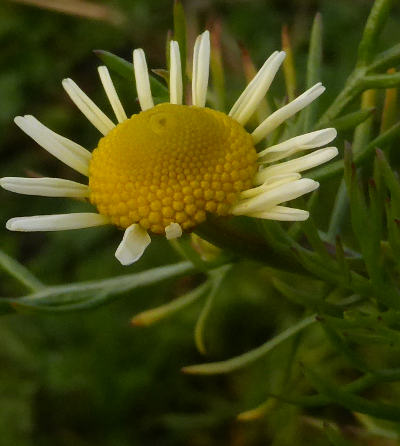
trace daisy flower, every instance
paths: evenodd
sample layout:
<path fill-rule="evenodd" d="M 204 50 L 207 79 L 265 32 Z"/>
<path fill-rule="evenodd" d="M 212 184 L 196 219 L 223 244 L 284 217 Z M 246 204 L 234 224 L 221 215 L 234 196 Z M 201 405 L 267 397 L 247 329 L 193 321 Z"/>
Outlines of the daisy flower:
<path fill-rule="evenodd" d="M 301 177 L 301 172 L 326 162 L 338 155 L 335 147 L 320 148 L 336 138 L 336 129 L 329 128 L 305 134 L 257 151 L 255 146 L 280 125 L 321 95 L 325 89 L 320 82 L 270 115 L 251 133 L 246 130 L 245 126 L 264 97 L 285 57 L 285 53 L 276 51 L 266 61 L 227 114 L 206 107 L 210 57 L 209 31 L 204 31 L 195 42 L 193 60 L 191 105 L 184 105 L 181 62 L 178 42 L 170 41 L 170 102 L 154 105 L 145 55 L 142 49 L 133 50 L 133 64 L 138 98 L 142 111 L 128 118 L 114 87 L 108 70 L 104 65 L 98 68 L 101 81 L 118 123 L 111 120 L 96 105 L 71 79 L 64 79 L 62 84 L 72 101 L 102 135 L 92 153 L 80 145 L 52 131 L 31 115 L 15 117 L 15 122 L 21 129 L 47 151 L 70 167 L 88 178 L 88 184 L 82 184 L 65 179 L 5 177 L 0 180 L 0 184 L 4 189 L 18 193 L 39 196 L 85 198 L 96 207 L 97 212 L 45 215 L 11 218 L 5 226 L 11 231 L 53 231 L 84 228 L 112 224 L 125 231 L 114 256 L 125 266 L 139 259 L 151 241 L 150 234 L 163 234 L 169 239 L 180 237 L 184 231 L 189 231 L 206 220 L 208 212 L 219 216 L 244 215 L 254 218 L 293 221 L 307 220 L 309 213 L 302 210 L 281 205 L 314 190 L 320 185 L 311 179 Z M 292 155 L 315 148 L 320 149 L 296 158 Z"/>

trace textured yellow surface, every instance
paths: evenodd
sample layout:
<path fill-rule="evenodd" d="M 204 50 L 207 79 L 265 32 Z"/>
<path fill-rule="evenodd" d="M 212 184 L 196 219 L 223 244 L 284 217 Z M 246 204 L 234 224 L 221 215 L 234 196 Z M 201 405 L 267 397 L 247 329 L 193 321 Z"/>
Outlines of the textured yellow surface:
<path fill-rule="evenodd" d="M 109 216 L 114 224 L 124 229 L 135 222 L 154 233 L 164 233 L 165 227 L 172 222 L 179 223 L 185 231 L 206 220 L 206 212 L 227 215 L 232 204 L 237 200 L 239 192 L 251 187 L 253 178 L 257 168 L 256 153 L 251 137 L 241 125 L 223 113 L 206 108 L 169 104 L 159 104 L 151 109 L 140 113 L 120 124 L 100 140 L 91 160 L 89 177 L 90 199 L 101 214 Z"/>

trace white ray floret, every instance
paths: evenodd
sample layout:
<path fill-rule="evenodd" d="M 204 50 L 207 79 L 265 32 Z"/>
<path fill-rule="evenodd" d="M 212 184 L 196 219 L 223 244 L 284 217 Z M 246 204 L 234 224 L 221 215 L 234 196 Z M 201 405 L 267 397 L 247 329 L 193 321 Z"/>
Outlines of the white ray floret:
<path fill-rule="evenodd" d="M 258 153 L 259 161 L 261 163 L 269 163 L 277 161 L 290 156 L 300 151 L 307 150 L 323 146 L 331 142 L 337 135 L 336 129 L 332 128 L 328 128 L 316 131 L 295 137 L 276 145 L 269 147 Z"/>
<path fill-rule="evenodd" d="M 88 176 L 89 164 L 91 153 L 79 145 L 57 134 L 49 129 L 32 116 L 27 115 L 26 117 L 18 116 L 13 120 L 22 130 L 42 147 L 65 164 L 84 175 Z"/>
<path fill-rule="evenodd" d="M 56 178 L 33 178 L 11 177 L 5 177 L 0 179 L 0 186 L 6 190 L 21 194 L 52 197 L 66 197 L 83 198 L 89 196 L 89 190 L 88 186 L 73 181 Z"/>
<path fill-rule="evenodd" d="M 170 81 L 169 85 L 170 93 L 170 104 L 182 104 L 183 90 L 182 71 L 180 54 L 179 45 L 177 41 L 170 41 Z"/>
<path fill-rule="evenodd" d="M 193 59 L 192 82 L 192 104 L 196 106 L 203 107 L 205 106 L 208 86 L 210 58 L 210 40 L 209 31 L 206 31 L 197 37 L 194 47 Z"/>
<path fill-rule="evenodd" d="M 154 104 L 151 92 L 149 74 L 144 51 L 141 49 L 135 49 L 133 53 L 133 61 L 136 86 L 137 93 L 140 105 L 142 110 L 146 110 L 154 107 Z"/>
<path fill-rule="evenodd" d="M 288 174 L 284 174 L 275 176 L 267 179 L 265 183 L 261 185 L 244 191 L 239 194 L 239 199 L 245 199 L 253 197 L 272 189 L 283 184 L 292 182 L 301 178 L 301 175 L 298 173 L 290 173 Z"/>
<path fill-rule="evenodd" d="M 254 143 L 256 144 L 278 127 L 281 124 L 299 111 L 307 106 L 323 93 L 325 91 L 325 87 L 320 83 L 318 83 L 289 103 L 276 111 L 266 118 L 252 133 Z"/>
<path fill-rule="evenodd" d="M 116 126 L 100 109 L 78 86 L 72 79 L 67 78 L 62 81 L 62 85 L 72 101 L 73 101 L 78 108 L 95 127 L 104 135 L 105 135 Z"/>
<path fill-rule="evenodd" d="M 338 155 L 338 151 L 336 147 L 329 147 L 317 150 L 307 155 L 288 161 L 276 164 L 263 169 L 256 174 L 254 182 L 257 184 L 261 184 L 265 182 L 268 177 L 284 173 L 301 172 L 310 169 L 326 162 Z"/>
<path fill-rule="evenodd" d="M 255 212 L 266 211 L 275 206 L 281 203 L 297 198 L 318 188 L 319 183 L 313 180 L 307 178 L 304 178 L 283 184 L 260 194 L 254 197 L 240 201 L 232 207 L 231 212 L 235 215 L 250 215 Z"/>
<path fill-rule="evenodd" d="M 97 226 L 105 225 L 110 223 L 109 218 L 97 213 L 70 213 L 68 214 L 44 215 L 37 216 L 21 217 L 13 218 L 7 221 L 6 228 L 12 231 L 30 232 L 41 231 L 56 231 L 87 228 Z"/>
<path fill-rule="evenodd" d="M 123 121 L 127 120 L 127 116 L 117 93 L 109 72 L 106 66 L 99 66 L 98 69 L 99 74 L 103 87 L 108 98 L 112 108 L 119 123 L 123 122 Z"/>
<path fill-rule="evenodd" d="M 133 224 L 126 229 L 122 240 L 115 253 L 115 257 L 119 260 L 122 265 L 129 265 L 135 262 L 140 258 L 151 241 L 150 237 L 146 230 L 137 224 Z"/>
<path fill-rule="evenodd" d="M 182 230 L 181 226 L 177 223 L 173 222 L 174 223 L 170 223 L 165 229 L 166 238 L 169 240 L 178 238 L 182 236 Z"/>
<path fill-rule="evenodd" d="M 265 68 L 278 53 L 278 51 L 274 51 L 268 58 L 264 63 L 260 70 L 256 74 L 241 94 L 232 107 L 229 113 L 229 116 L 234 117 L 244 102 L 256 85 L 260 76 Z"/>
<path fill-rule="evenodd" d="M 243 125 L 245 125 L 255 111 L 267 92 L 274 78 L 286 55 L 286 53 L 282 51 L 273 54 L 264 64 L 257 75 L 245 90 L 239 99 L 240 103 L 239 106 L 234 105 L 229 115 Z"/>
<path fill-rule="evenodd" d="M 281 221 L 306 221 L 309 217 L 309 212 L 304 210 L 282 206 L 276 206 L 267 211 L 256 212 L 250 215 L 251 217 L 265 219 Z"/>

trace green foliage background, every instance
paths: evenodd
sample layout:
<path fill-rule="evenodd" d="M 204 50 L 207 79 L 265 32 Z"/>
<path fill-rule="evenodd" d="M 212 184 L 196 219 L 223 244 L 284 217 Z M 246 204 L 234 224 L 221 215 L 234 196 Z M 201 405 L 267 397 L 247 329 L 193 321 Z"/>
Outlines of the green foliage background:
<path fill-rule="evenodd" d="M 252 366 L 228 375 L 203 377 L 180 374 L 181 366 L 204 361 L 194 346 L 192 331 L 201 304 L 196 304 L 153 327 L 145 328 L 133 327 L 128 323 L 132 315 L 178 296 L 195 286 L 200 277 L 192 276 L 133 291 L 105 306 L 88 311 L 66 314 L 36 314 L 10 315 L 0 320 L 0 443 L 7 446 L 168 445 L 311 445 L 345 444 L 353 440 L 358 444 L 394 445 L 400 431 L 398 423 L 378 427 L 386 434 L 346 440 L 337 434 L 336 428 L 322 426 L 322 419 L 356 431 L 371 422 L 360 423 L 352 413 L 337 405 L 308 410 L 284 403 L 273 403 L 263 418 L 247 423 L 236 421 L 236 415 L 265 401 L 270 393 L 281 393 L 285 388 L 285 362 L 301 338 L 285 343 Z M 19 114 L 33 114 L 51 128 L 91 148 L 96 147 L 97 133 L 68 100 L 60 84 L 61 78 L 71 77 L 105 110 L 109 110 L 96 71 L 98 60 L 91 50 L 103 48 L 129 60 L 133 48 L 144 47 L 150 67 L 165 67 L 165 35 L 172 26 L 171 0 L 114 0 L 101 2 L 123 13 L 123 23 L 115 24 L 66 15 L 5 1 L 0 4 L 0 176 L 24 176 L 28 170 L 44 175 L 74 179 L 74 173 L 50 156 L 15 127 L 13 117 Z M 321 79 L 328 89 L 320 102 L 321 110 L 335 98 L 355 63 L 357 47 L 372 2 L 359 0 L 187 1 L 183 2 L 189 19 L 189 36 L 193 37 L 216 17 L 222 20 L 227 72 L 227 103 L 232 103 L 245 84 L 237 41 L 245 45 L 258 67 L 273 50 L 280 48 L 281 25 L 287 23 L 290 28 L 300 91 L 304 90 L 307 54 L 312 21 L 317 10 L 323 14 L 324 53 Z M 178 255 L 163 239 L 156 239 L 139 263 L 127 269 L 120 266 L 113 256 L 121 234 L 113 227 L 55 233 L 19 234 L 0 231 L 0 249 L 22 262 L 45 283 L 50 285 L 93 279 L 140 271 L 181 260 Z M 206 338 L 209 360 L 229 358 L 256 347 L 303 316 L 303 308 L 277 292 L 267 268 L 255 271 L 253 262 L 241 262 L 230 271 L 207 322 Z M 299 361 L 319 367 L 325 375 L 343 384 L 359 376 L 333 348 L 323 335 L 319 326 L 306 333 L 296 358 L 297 394 L 302 390 Z M 19 196 L 0 191 L 2 228 L 9 217 L 75 211 L 83 206 L 66 200 Z M 400 7 L 395 5 L 378 43 L 381 51 L 399 41 Z M 336 180 L 324 183 L 323 198 L 314 212 L 319 227 L 326 229 L 327 217 L 338 184 Z M 1 271 L 0 294 L 6 298 L 21 295 L 25 290 Z M 389 388 L 382 384 L 366 395 L 371 398 L 399 400 L 400 386 L 394 383 Z M 138 108 L 128 84 L 114 76 L 125 105 L 133 114 Z M 400 366 L 397 337 L 386 354 L 394 368 Z M 372 363 L 382 361 L 379 344 L 362 351 Z M 278 97 L 284 94 L 283 77 L 280 73 L 272 93 Z M 309 282 L 311 296 L 320 284 Z M 283 282 L 293 282 L 293 277 L 282 276 Z M 345 237 L 350 237 L 351 229 L 345 227 Z M 395 153 L 391 162 L 396 166 L 398 157 Z"/>

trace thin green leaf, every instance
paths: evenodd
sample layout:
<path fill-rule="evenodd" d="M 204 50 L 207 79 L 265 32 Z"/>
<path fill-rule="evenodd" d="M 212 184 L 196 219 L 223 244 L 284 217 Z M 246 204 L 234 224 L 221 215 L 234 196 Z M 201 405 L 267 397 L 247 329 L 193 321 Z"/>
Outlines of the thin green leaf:
<path fill-rule="evenodd" d="M 350 443 L 347 439 L 343 437 L 342 433 L 339 431 L 337 427 L 332 426 L 332 424 L 328 423 L 324 423 L 324 431 L 329 441 L 332 446 L 352 446 L 353 444 L 354 443 Z"/>
<path fill-rule="evenodd" d="M 311 30 L 311 35 L 307 62 L 306 85 L 307 90 L 321 80 L 322 47 L 322 17 L 320 13 L 316 13 Z M 307 132 L 311 131 L 316 120 L 317 110 L 317 102 L 315 101 L 303 110 L 304 116 L 300 118 L 304 120 L 303 131 Z"/>
<path fill-rule="evenodd" d="M 341 240 L 339 236 L 336 236 L 336 256 L 338 264 L 342 273 L 342 275 L 347 286 L 350 287 L 351 278 L 351 274 L 349 265 L 346 259 L 343 246 Z"/>
<path fill-rule="evenodd" d="M 390 192 L 391 196 L 391 205 L 399 218 L 400 216 L 400 184 L 389 164 L 382 150 L 378 149 L 377 148 L 376 153 L 377 164 L 380 170 L 386 185 Z"/>
<path fill-rule="evenodd" d="M 323 378 L 318 374 L 308 368 L 304 370 L 306 376 L 314 387 L 323 395 L 329 398 L 333 402 L 338 404 L 352 411 L 368 414 L 377 418 L 400 422 L 400 406 L 398 406 L 382 403 L 375 403 L 366 399 L 343 390 L 337 384 L 331 383 Z"/>
<path fill-rule="evenodd" d="M 195 328 L 194 335 L 195 343 L 198 350 L 201 354 L 206 354 L 206 349 L 204 339 L 204 329 L 207 318 L 210 312 L 216 296 L 225 277 L 232 265 L 226 265 L 221 267 L 216 270 L 212 271 L 210 275 L 212 280 L 211 289 L 204 306 L 197 321 Z"/>
<path fill-rule="evenodd" d="M 284 25 L 282 28 L 281 38 L 282 44 L 282 50 L 286 52 L 286 57 L 283 63 L 283 70 L 285 81 L 287 97 L 290 102 L 295 98 L 297 89 L 296 72 L 294 61 L 293 52 L 288 26 Z"/>
<path fill-rule="evenodd" d="M 400 220 L 394 217 L 393 208 L 389 202 L 387 202 L 385 207 L 386 211 L 386 217 L 389 243 L 393 253 L 393 259 L 396 263 L 400 263 Z"/>
<path fill-rule="evenodd" d="M 344 179 L 342 179 L 339 186 L 337 191 L 333 208 L 331 213 L 330 218 L 327 234 L 327 241 L 333 242 L 337 236 L 340 232 L 345 220 L 348 215 L 349 201 L 347 193 Z"/>
<path fill-rule="evenodd" d="M 365 66 L 369 64 L 373 58 L 378 40 L 384 26 L 389 15 L 390 10 L 392 6 L 393 0 L 375 0 L 374 4 L 371 10 L 364 29 L 363 34 L 358 50 L 358 66 Z"/>
<path fill-rule="evenodd" d="M 364 89 L 382 89 L 387 88 L 396 87 L 400 85 L 400 72 L 390 74 L 380 74 L 368 75 L 363 78 L 362 83 Z"/>
<path fill-rule="evenodd" d="M 200 298 L 209 289 L 211 285 L 209 281 L 206 282 L 187 293 L 161 306 L 144 311 L 135 316 L 131 320 L 131 324 L 137 326 L 148 326 L 174 314 L 184 308 L 190 305 Z"/>
<path fill-rule="evenodd" d="M 302 228 L 304 233 L 308 241 L 315 252 L 323 259 L 328 263 L 333 263 L 331 255 L 329 253 L 325 244 L 319 236 L 318 229 L 315 224 L 311 215 L 304 223 L 303 221 Z"/>
<path fill-rule="evenodd" d="M 293 325 L 261 346 L 255 349 L 238 356 L 225 361 L 189 366 L 182 368 L 183 373 L 208 375 L 229 373 L 230 372 L 246 366 L 261 358 L 271 351 L 274 348 L 297 333 L 314 323 L 316 315 L 314 314 L 303 319 L 296 324 Z"/>
<path fill-rule="evenodd" d="M 324 124 L 323 126 L 319 126 L 315 128 L 316 130 L 320 129 L 324 127 L 332 127 L 339 131 L 342 131 L 354 128 L 355 127 L 363 122 L 371 116 L 375 111 L 375 107 L 372 107 L 354 112 L 349 113 L 341 117 Z"/>
<path fill-rule="evenodd" d="M 173 9 L 174 31 L 173 36 L 174 40 L 178 42 L 179 47 L 180 51 L 181 63 L 183 86 L 183 91 L 185 91 L 186 80 L 186 67 L 187 49 L 187 45 L 186 20 L 183 6 L 180 0 L 175 0 Z"/>
<path fill-rule="evenodd" d="M 136 92 L 134 78 L 133 64 L 127 61 L 122 58 L 111 53 L 107 51 L 101 50 L 95 50 L 94 52 L 103 62 L 110 70 L 118 74 L 125 79 L 131 81 L 136 95 Z M 149 75 L 152 93 L 154 97 L 159 98 L 163 100 L 168 100 L 168 88 L 154 77 L 155 76 Z"/>
<path fill-rule="evenodd" d="M 30 290 L 34 291 L 38 291 L 44 288 L 46 286 L 38 279 L 26 268 L 21 264 L 1 250 L 0 251 L 0 268 L 1 268 Z"/>
<path fill-rule="evenodd" d="M 323 300 L 326 294 L 326 290 L 321 290 L 321 294 L 312 293 L 295 286 L 291 286 L 288 282 L 276 277 L 271 277 L 271 281 L 274 286 L 281 294 L 294 303 L 311 309 L 314 311 L 322 311 L 333 315 L 340 316 L 342 313 L 341 309 L 337 306 L 329 303 Z"/>
<path fill-rule="evenodd" d="M 389 49 L 377 55 L 372 64 L 368 66 L 368 71 L 382 71 L 393 67 L 399 64 L 400 60 L 400 42 Z"/>
<path fill-rule="evenodd" d="M 357 168 L 365 164 L 372 155 L 374 151 L 377 147 L 384 148 L 400 135 L 400 122 L 398 122 L 373 140 L 354 156 L 354 163 Z M 342 173 L 344 168 L 344 163 L 342 159 L 334 162 L 329 163 L 325 166 L 314 170 L 306 176 L 319 181 L 334 177 Z"/>
<path fill-rule="evenodd" d="M 95 281 L 75 283 L 64 285 L 49 287 L 29 295 L 20 298 L 12 299 L 3 299 L 2 303 L 7 303 L 17 310 L 31 308 L 40 311 L 46 311 L 51 307 L 67 307 L 68 311 L 75 306 L 79 310 L 81 305 L 87 309 L 93 302 L 93 306 L 98 306 L 97 298 L 103 303 L 110 301 L 119 294 L 141 287 L 150 285 L 166 279 L 183 275 L 193 272 L 194 268 L 190 262 L 183 262 L 175 264 L 159 267 L 142 272 Z"/>
<path fill-rule="evenodd" d="M 321 320 L 321 326 L 324 331 L 326 336 L 334 348 L 345 357 L 354 368 L 363 372 L 369 372 L 369 369 L 359 356 L 357 352 L 351 348 L 347 341 L 339 334 L 327 320 L 322 317 Z"/>

